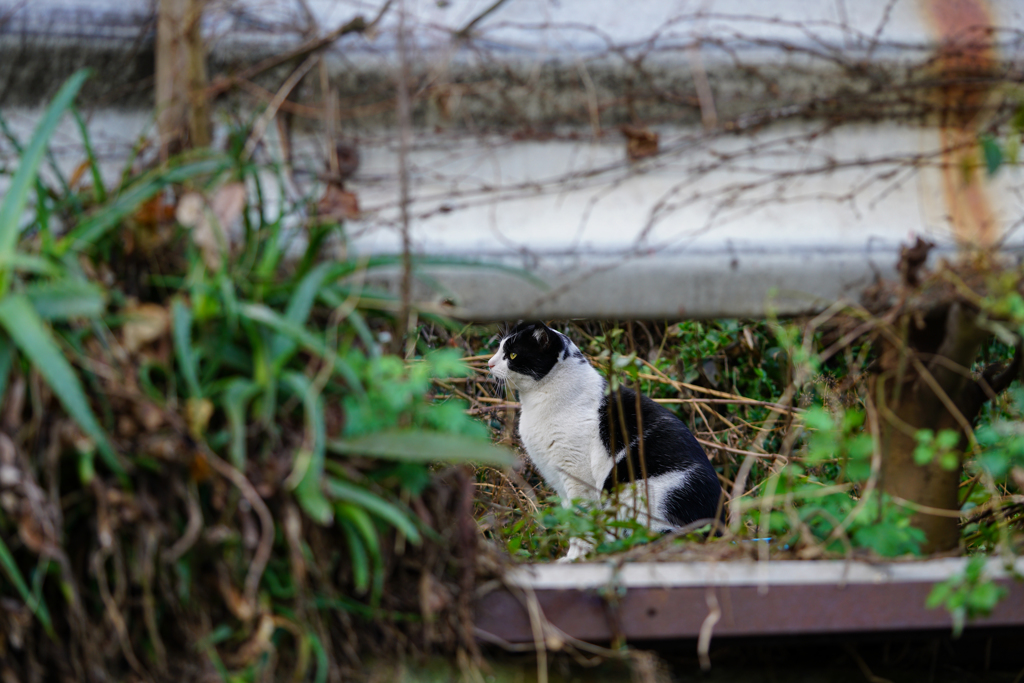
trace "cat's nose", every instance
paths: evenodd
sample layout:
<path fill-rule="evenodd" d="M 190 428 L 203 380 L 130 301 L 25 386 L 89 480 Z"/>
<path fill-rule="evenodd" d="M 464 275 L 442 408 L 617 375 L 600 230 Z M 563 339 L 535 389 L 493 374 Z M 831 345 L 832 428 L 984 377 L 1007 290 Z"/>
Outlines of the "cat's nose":
<path fill-rule="evenodd" d="M 489 369 L 493 369 L 496 363 L 496 359 L 493 357 L 488 360 L 487 364 Z"/>

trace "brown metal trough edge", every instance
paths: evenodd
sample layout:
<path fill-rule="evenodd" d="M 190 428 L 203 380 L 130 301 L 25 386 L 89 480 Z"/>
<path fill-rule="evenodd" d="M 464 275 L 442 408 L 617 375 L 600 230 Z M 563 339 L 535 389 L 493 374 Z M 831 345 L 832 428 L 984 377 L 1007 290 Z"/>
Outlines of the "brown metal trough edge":
<path fill-rule="evenodd" d="M 541 577 L 527 578 L 529 570 L 512 578 L 510 587 L 483 595 L 476 603 L 475 625 L 484 641 L 530 644 L 541 630 L 532 628 L 527 604 L 535 599 L 539 612 L 553 627 L 576 639 L 593 642 L 607 642 L 621 636 L 629 640 L 696 639 L 710 613 L 719 612 L 713 636 L 771 636 L 937 630 L 950 630 L 953 621 L 945 608 L 927 609 L 924 604 L 936 581 L 926 563 L 913 563 L 925 571 L 886 571 L 908 565 L 872 565 L 874 576 L 854 576 L 845 582 L 833 580 L 836 563 L 805 563 L 799 576 L 781 576 L 779 571 L 755 581 L 749 568 L 741 575 L 695 582 L 692 567 L 678 563 L 678 571 L 689 575 L 674 583 L 671 570 L 661 570 L 662 585 L 617 573 L 603 586 L 593 583 L 594 566 L 580 565 L 548 565 Z M 998 561 L 991 561 L 992 576 L 1010 591 L 989 616 L 972 620 L 967 627 L 1024 627 L 1024 584 L 998 568 Z M 957 566 L 958 561 L 941 560 L 943 569 Z M 576 574 L 582 580 L 575 588 L 567 585 Z M 1017 562 L 1017 573 L 1024 564 Z"/>

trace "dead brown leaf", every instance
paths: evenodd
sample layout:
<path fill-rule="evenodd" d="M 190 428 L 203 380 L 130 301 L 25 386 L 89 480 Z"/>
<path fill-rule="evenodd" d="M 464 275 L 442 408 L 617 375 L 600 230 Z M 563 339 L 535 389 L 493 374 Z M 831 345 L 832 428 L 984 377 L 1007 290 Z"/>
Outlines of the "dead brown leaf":
<path fill-rule="evenodd" d="M 196 452 L 190 463 L 190 471 L 193 479 L 200 483 L 208 480 L 213 477 L 214 471 L 203 454 Z"/>
<path fill-rule="evenodd" d="M 219 574 L 218 586 L 226 605 L 233 615 L 241 621 L 247 621 L 253 618 L 255 614 L 255 607 L 247 601 L 240 591 L 235 588 L 228 577 L 226 570 L 222 568 Z"/>
<path fill-rule="evenodd" d="M 128 352 L 135 353 L 143 346 L 165 335 L 170 328 L 170 314 L 167 309 L 157 304 L 145 303 L 127 309 L 126 314 L 128 319 L 122 327 L 123 345 Z"/>
<path fill-rule="evenodd" d="M 317 211 L 320 216 L 338 221 L 357 218 L 360 214 L 357 195 L 332 182 L 327 187 L 322 197 L 317 204 Z"/>
<path fill-rule="evenodd" d="M 277 627 L 273 617 L 265 613 L 260 619 L 256 629 L 252 636 L 232 655 L 225 656 L 225 662 L 236 668 L 241 668 L 247 666 L 259 656 L 273 647 L 271 639 Z"/>
<path fill-rule="evenodd" d="M 147 432 L 153 432 L 163 425 L 164 421 L 163 411 L 153 403 L 146 401 L 137 401 L 132 403 L 132 408 L 135 418 L 144 428 Z"/>
<path fill-rule="evenodd" d="M 133 215 L 134 220 L 140 224 L 147 227 L 154 227 L 159 224 L 168 222 L 174 219 L 176 210 L 174 204 L 167 202 L 163 194 L 158 194 L 151 199 L 142 203 Z"/>
<path fill-rule="evenodd" d="M 91 166 L 90 161 L 87 159 L 79 163 L 72 173 L 68 181 L 69 187 L 76 189 L 80 181 Z"/>
<path fill-rule="evenodd" d="M 33 552 L 37 554 L 42 554 L 56 547 L 55 541 L 44 526 L 26 503 L 23 507 L 23 512 L 18 525 L 18 534 L 23 543 Z"/>
<path fill-rule="evenodd" d="M 140 442 L 138 446 L 139 451 L 148 456 L 171 462 L 177 462 L 181 460 L 184 451 L 184 447 L 180 440 L 175 436 L 164 434 L 158 434 L 145 437 Z"/>
<path fill-rule="evenodd" d="M 646 127 L 635 126 L 624 124 L 620 127 L 627 140 L 627 156 L 630 161 L 636 161 L 648 157 L 657 155 L 659 147 L 659 134 Z"/>
<path fill-rule="evenodd" d="M 246 194 L 245 185 L 239 181 L 221 186 L 215 194 L 210 204 L 213 212 L 222 230 L 227 231 L 240 219 L 245 206 Z"/>
<path fill-rule="evenodd" d="M 425 619 L 430 620 L 439 612 L 451 604 L 453 597 L 449 589 L 429 572 L 424 572 L 421 576 L 419 590 L 421 611 Z"/>
<path fill-rule="evenodd" d="M 138 432 L 138 426 L 134 420 L 127 415 L 122 414 L 117 417 L 117 432 L 120 437 L 127 438 L 134 437 Z"/>
<path fill-rule="evenodd" d="M 182 197 L 177 206 L 176 215 L 178 222 L 191 229 L 192 240 L 200 250 L 204 262 L 210 270 L 219 270 L 225 253 L 230 247 L 230 229 L 241 217 L 245 205 L 246 193 L 244 183 L 229 183 L 219 188 L 209 202 L 199 193 L 191 192 Z"/>

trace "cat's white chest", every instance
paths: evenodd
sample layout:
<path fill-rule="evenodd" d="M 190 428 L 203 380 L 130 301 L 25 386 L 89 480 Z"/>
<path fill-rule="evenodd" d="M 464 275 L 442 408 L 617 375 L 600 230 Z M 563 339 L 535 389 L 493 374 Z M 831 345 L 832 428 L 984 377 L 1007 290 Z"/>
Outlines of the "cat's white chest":
<path fill-rule="evenodd" d="M 521 393 L 520 438 L 531 460 L 545 480 L 549 482 L 561 497 L 567 498 L 574 482 L 585 482 L 591 486 L 595 485 L 591 454 L 599 442 L 598 410 L 602 394 L 600 382 L 587 383 L 574 387 L 556 386 L 547 391 L 541 388 Z"/>

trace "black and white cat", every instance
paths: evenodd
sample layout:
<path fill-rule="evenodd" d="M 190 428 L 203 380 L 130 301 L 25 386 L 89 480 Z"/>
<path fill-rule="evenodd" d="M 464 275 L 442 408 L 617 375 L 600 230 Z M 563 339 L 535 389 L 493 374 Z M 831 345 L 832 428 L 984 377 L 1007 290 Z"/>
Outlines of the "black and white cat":
<path fill-rule="evenodd" d="M 641 479 L 639 424 L 643 435 L 643 456 L 647 478 L 639 493 L 649 504 L 651 519 L 647 520 L 647 504 L 635 504 L 638 520 L 655 530 L 671 530 L 701 519 L 712 519 L 718 514 L 721 485 L 703 449 L 678 416 L 641 394 L 639 422 L 637 418 L 636 393 L 627 387 L 608 395 L 605 380 L 569 338 L 539 322 L 518 324 L 502 338 L 497 351 L 487 363 L 493 376 L 518 389 L 521 404 L 519 434 L 531 461 L 567 506 L 572 499 L 599 499 L 601 492 L 630 481 L 630 466 L 636 481 Z M 587 551 L 586 543 L 572 542 L 566 560 L 577 559 Z M 622 437 L 625 423 L 627 438 Z"/>

